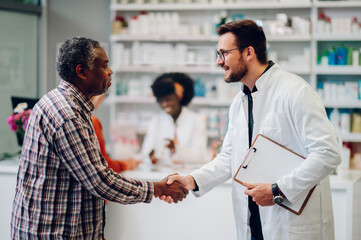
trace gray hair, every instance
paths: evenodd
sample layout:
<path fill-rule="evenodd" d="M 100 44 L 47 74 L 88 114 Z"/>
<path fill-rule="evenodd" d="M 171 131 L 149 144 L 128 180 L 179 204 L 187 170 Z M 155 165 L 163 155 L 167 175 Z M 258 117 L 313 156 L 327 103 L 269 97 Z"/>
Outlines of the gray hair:
<path fill-rule="evenodd" d="M 57 71 L 60 77 L 64 80 L 68 82 L 72 82 L 77 79 L 76 68 L 77 65 L 81 64 L 91 69 L 93 68 L 93 64 L 95 56 L 94 49 L 101 47 L 99 42 L 88 38 L 80 37 L 74 37 L 66 40 L 62 45 L 59 51 L 57 60 L 56 65 Z"/>

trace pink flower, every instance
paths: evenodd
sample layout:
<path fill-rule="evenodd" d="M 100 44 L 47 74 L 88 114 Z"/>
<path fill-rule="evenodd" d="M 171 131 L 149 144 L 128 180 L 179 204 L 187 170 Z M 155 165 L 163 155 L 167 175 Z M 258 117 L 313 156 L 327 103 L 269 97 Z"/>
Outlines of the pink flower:
<path fill-rule="evenodd" d="M 7 122 L 8 126 L 9 125 L 13 123 L 14 123 L 14 116 L 12 113 L 9 117 L 8 115 Z"/>
<path fill-rule="evenodd" d="M 11 131 L 16 132 L 19 128 L 15 123 L 11 123 L 13 124 L 10 124 L 10 127 Z"/>
<path fill-rule="evenodd" d="M 7 119 L 7 123 L 10 127 L 10 130 L 14 132 L 18 132 L 23 133 L 25 130 L 28 122 L 31 109 L 29 109 L 19 113 L 12 113 Z"/>
<path fill-rule="evenodd" d="M 14 119 L 16 121 L 20 121 L 22 116 L 22 115 L 20 112 L 19 114 L 15 114 Z"/>

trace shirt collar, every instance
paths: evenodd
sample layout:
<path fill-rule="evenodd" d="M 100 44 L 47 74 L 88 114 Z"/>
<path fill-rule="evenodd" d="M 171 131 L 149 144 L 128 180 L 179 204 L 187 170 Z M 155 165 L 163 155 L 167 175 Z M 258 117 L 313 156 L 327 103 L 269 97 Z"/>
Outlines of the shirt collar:
<path fill-rule="evenodd" d="M 59 87 L 59 88 L 63 89 L 68 92 L 72 94 L 78 101 L 83 109 L 84 109 L 88 112 L 90 112 L 94 110 L 94 106 L 93 104 L 84 93 L 79 90 L 75 85 L 64 80 L 61 80 Z"/>
<path fill-rule="evenodd" d="M 271 69 L 274 65 L 276 65 L 273 61 L 269 61 L 268 64 L 267 68 L 265 70 L 257 80 L 256 80 L 254 88 L 252 89 L 252 93 L 254 93 L 261 89 L 265 82 L 269 74 L 267 73 L 271 72 L 267 70 Z M 243 83 L 241 88 L 243 92 L 243 95 L 248 95 L 250 93 L 250 89 L 245 85 Z"/>

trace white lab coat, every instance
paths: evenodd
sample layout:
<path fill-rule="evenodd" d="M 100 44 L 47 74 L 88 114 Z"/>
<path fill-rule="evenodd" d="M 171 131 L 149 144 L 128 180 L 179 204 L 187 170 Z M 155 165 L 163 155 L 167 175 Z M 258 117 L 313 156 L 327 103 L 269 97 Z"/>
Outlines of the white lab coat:
<path fill-rule="evenodd" d="M 267 207 L 259 207 L 264 240 L 272 240 L 293 239 L 306 240 L 334 239 L 334 225 L 330 186 L 328 174 L 337 167 L 341 160 L 335 132 L 326 115 L 325 109 L 319 97 L 309 84 L 299 77 L 281 70 L 275 63 L 271 68 L 262 75 L 256 82 L 257 92 L 252 93 L 253 99 L 253 108 L 254 124 L 253 141 L 259 133 L 272 139 L 306 158 L 299 167 L 276 181 L 279 187 L 291 203 L 297 201 L 301 194 L 317 185 L 302 214 L 298 216 L 276 205 Z M 248 149 L 248 126 L 247 102 L 247 97 L 241 90 L 233 101 L 230 108 L 229 127 L 221 151 L 214 160 L 191 174 L 199 185 L 199 191 L 193 193 L 198 197 L 209 191 L 214 187 L 234 176 Z M 250 240 L 248 200 L 244 192 L 245 188 L 233 180 L 232 187 L 233 206 L 236 223 L 238 240 Z M 270 156 L 270 162 L 274 156 Z"/>
<path fill-rule="evenodd" d="M 171 165 L 173 160 L 184 163 L 205 163 L 206 159 L 207 145 L 207 139 L 206 118 L 202 115 L 194 112 L 183 106 L 181 112 L 175 124 L 173 119 L 169 114 L 162 112 L 151 120 L 142 147 L 142 153 L 149 161 L 149 154 L 154 148 L 156 156 L 159 160 L 159 164 L 164 165 Z M 178 144 L 176 146 L 176 151 L 174 155 L 171 155 L 169 149 L 164 147 L 167 142 L 166 139 L 173 140 L 176 132 Z"/>

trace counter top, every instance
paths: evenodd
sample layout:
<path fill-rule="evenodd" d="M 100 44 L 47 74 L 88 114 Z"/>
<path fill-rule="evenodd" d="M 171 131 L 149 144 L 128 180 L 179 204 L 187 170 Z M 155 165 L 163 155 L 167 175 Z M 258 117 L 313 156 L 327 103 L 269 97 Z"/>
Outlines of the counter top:
<path fill-rule="evenodd" d="M 125 171 L 121 173 L 124 177 L 153 182 L 162 180 L 164 178 L 171 174 L 176 173 L 180 175 L 186 175 L 190 174 L 193 170 L 180 170 L 182 169 L 175 170 L 170 168 L 168 169 L 164 169 L 155 171 L 143 170 L 139 170 Z M 231 184 L 233 180 L 229 179 L 223 184 Z"/>
<path fill-rule="evenodd" d="M 135 170 L 122 172 L 121 174 L 126 177 L 131 178 L 148 181 L 159 181 L 169 175 L 175 173 L 182 175 L 187 175 L 199 167 L 182 168 L 178 167 L 173 168 L 171 167 L 166 167 L 158 169 L 152 170 L 148 168 L 143 168 Z M 355 182 L 361 179 L 361 170 L 344 170 L 340 171 L 338 175 L 330 175 L 331 188 L 336 189 L 344 189 L 346 188 Z M 15 157 L 7 160 L 0 161 L 0 174 L 4 173 L 7 174 L 17 174 L 19 162 L 19 157 Z M 232 180 L 231 179 L 225 182 L 228 184 L 231 184 Z"/>
<path fill-rule="evenodd" d="M 334 189 L 344 189 L 350 186 L 361 179 L 361 170 L 342 170 L 336 175 L 332 175 L 330 176 L 330 180 L 331 188 Z"/>
<path fill-rule="evenodd" d="M 0 173 L 15 174 L 17 174 L 18 170 L 19 162 L 19 158 L 18 156 L 16 157 L 5 160 L 0 161 Z"/>
<path fill-rule="evenodd" d="M 170 169 L 161 169 L 156 171 L 142 170 L 141 169 L 137 170 L 128 171 L 122 172 L 122 175 L 126 177 L 131 178 L 148 181 L 158 181 L 162 179 L 170 174 L 175 173 L 182 175 L 187 175 L 195 169 L 185 171 L 180 169 L 174 169 L 168 168 Z M 344 189 L 350 186 L 355 182 L 361 180 L 361 170 L 344 170 L 337 175 L 330 175 L 330 181 L 332 189 Z M 229 180 L 224 183 L 231 184 L 233 179 L 229 179 Z"/>
<path fill-rule="evenodd" d="M 170 167 L 162 167 L 152 168 L 148 166 L 140 165 L 137 169 L 129 171 L 125 171 L 120 174 L 124 176 L 125 177 L 132 178 L 141 180 L 150 181 L 158 181 L 168 176 L 168 175 L 176 173 L 180 175 L 187 175 L 191 173 L 193 171 L 199 168 L 201 166 L 194 166 L 184 167 L 178 166 Z"/>

